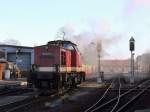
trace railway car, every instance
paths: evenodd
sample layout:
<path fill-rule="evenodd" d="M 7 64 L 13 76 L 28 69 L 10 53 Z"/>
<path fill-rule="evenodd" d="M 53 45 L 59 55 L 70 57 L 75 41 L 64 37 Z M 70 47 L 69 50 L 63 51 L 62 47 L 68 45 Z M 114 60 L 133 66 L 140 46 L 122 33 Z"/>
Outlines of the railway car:
<path fill-rule="evenodd" d="M 28 79 L 28 83 L 30 86 L 34 85 L 34 87 L 41 89 L 57 89 L 65 87 L 68 88 L 74 87 L 78 84 L 79 84 L 83 81 L 85 81 L 85 73 L 81 63 L 80 54 L 77 48 L 77 45 L 70 41 L 62 40 L 54 40 L 56 41 L 51 41 L 49 42 L 45 45 L 40 46 L 36 46 L 34 49 L 35 57 L 35 63 L 36 64 L 32 65 L 32 68 L 30 72 L 31 73 L 29 78 Z"/>

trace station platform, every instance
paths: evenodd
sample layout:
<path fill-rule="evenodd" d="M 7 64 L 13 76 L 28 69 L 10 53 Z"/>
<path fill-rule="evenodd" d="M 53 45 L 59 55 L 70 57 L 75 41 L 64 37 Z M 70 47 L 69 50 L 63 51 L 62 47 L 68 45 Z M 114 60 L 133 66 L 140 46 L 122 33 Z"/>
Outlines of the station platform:
<path fill-rule="evenodd" d="M 6 87 L 10 88 L 22 86 L 27 86 L 27 82 L 26 79 L 23 79 L 19 78 L 21 79 L 11 80 L 0 80 L 0 89 L 2 89 Z"/>

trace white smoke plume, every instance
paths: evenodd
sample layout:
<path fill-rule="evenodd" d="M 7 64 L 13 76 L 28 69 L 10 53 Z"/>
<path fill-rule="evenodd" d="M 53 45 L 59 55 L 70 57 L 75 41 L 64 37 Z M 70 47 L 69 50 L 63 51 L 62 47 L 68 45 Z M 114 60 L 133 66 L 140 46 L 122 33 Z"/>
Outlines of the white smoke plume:
<path fill-rule="evenodd" d="M 91 19 L 86 19 L 88 20 L 86 25 L 85 26 L 86 28 L 79 32 L 76 32 L 76 30 L 78 30 L 73 23 L 65 25 L 59 29 L 60 34 L 63 34 L 60 32 L 65 32 L 65 40 L 69 40 L 75 43 L 78 47 L 80 52 L 81 52 L 82 56 L 82 61 L 84 64 L 88 64 L 97 65 L 98 59 L 97 47 L 97 43 L 101 43 L 102 48 L 101 49 L 101 58 L 106 57 L 104 56 L 109 55 L 108 49 L 112 46 L 118 44 L 122 37 L 120 34 L 110 33 L 112 32 L 111 30 L 112 26 L 111 26 L 110 22 L 104 19 L 102 19 L 98 20 L 97 18 L 93 18 Z M 63 35 L 59 36 L 62 37 L 62 36 Z M 57 37 L 56 39 L 58 39 Z M 60 39 L 62 39 L 61 37 Z"/>
<path fill-rule="evenodd" d="M 121 38 L 121 36 L 119 35 L 108 36 L 106 37 L 105 35 L 99 34 L 94 34 L 90 32 L 85 32 L 75 35 L 73 35 L 65 39 L 68 40 L 72 41 L 78 45 L 79 51 L 81 52 L 83 59 L 82 57 L 82 62 L 84 62 L 86 64 L 90 64 L 97 65 L 97 59 L 98 61 L 97 55 L 98 57 L 97 48 L 97 43 L 100 42 L 101 42 L 101 47 L 102 45 L 101 52 L 101 57 L 105 57 L 103 56 L 110 54 L 107 51 L 108 48 L 113 45 L 117 44 Z"/>
<path fill-rule="evenodd" d="M 71 36 L 72 36 L 73 32 L 74 34 L 75 29 L 74 25 L 72 23 L 68 23 L 64 26 L 59 28 L 56 36 L 56 39 L 63 39 L 64 38 L 65 39 Z"/>

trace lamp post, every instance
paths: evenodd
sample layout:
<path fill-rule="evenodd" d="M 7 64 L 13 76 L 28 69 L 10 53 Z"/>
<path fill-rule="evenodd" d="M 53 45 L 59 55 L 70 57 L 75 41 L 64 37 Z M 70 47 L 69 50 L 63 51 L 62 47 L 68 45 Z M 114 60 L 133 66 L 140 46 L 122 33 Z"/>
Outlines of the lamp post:
<path fill-rule="evenodd" d="M 18 58 L 18 53 L 19 51 L 17 47 L 16 52 L 16 62 L 13 68 L 13 74 L 15 81 L 16 79 L 16 71 Z"/>
<path fill-rule="evenodd" d="M 96 46 L 97 53 L 98 65 L 97 69 L 98 67 L 98 78 L 97 82 L 100 83 L 103 81 L 104 77 L 103 76 L 103 72 L 101 70 L 101 58 L 102 46 L 102 42 L 101 41 L 96 43 L 95 42 L 91 42 L 91 46 L 92 45 Z"/>
<path fill-rule="evenodd" d="M 103 80 L 102 78 L 103 76 L 101 75 L 103 75 L 101 71 L 101 56 L 102 46 L 101 42 L 98 42 L 97 44 L 97 48 L 98 62 L 98 69 L 99 77 L 102 83 Z"/>
<path fill-rule="evenodd" d="M 131 37 L 129 41 L 129 49 L 131 52 L 131 72 L 130 83 L 134 83 L 134 55 L 133 51 L 135 50 L 135 41 L 133 37 Z"/>
<path fill-rule="evenodd" d="M 17 66 L 18 54 L 18 49 L 16 49 L 16 64 Z"/>
<path fill-rule="evenodd" d="M 5 48 L 3 48 L 4 55 L 4 59 L 7 60 L 7 53 Z"/>

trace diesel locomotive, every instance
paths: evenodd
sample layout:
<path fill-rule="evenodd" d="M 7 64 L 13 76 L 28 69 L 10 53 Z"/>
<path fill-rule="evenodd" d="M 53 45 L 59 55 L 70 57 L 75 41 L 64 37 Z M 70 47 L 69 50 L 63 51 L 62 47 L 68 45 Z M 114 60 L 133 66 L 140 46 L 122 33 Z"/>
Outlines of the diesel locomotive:
<path fill-rule="evenodd" d="M 56 41 L 51 41 L 44 45 L 34 47 L 35 61 L 33 66 L 32 64 L 32 70 L 31 68 L 30 74 L 28 78 L 28 85 L 33 86 L 36 88 L 41 89 L 57 89 L 65 87 L 69 88 L 73 87 L 82 82 L 85 81 L 85 70 L 81 63 L 81 56 L 76 44 L 70 41 L 64 40 L 54 40 Z"/>

